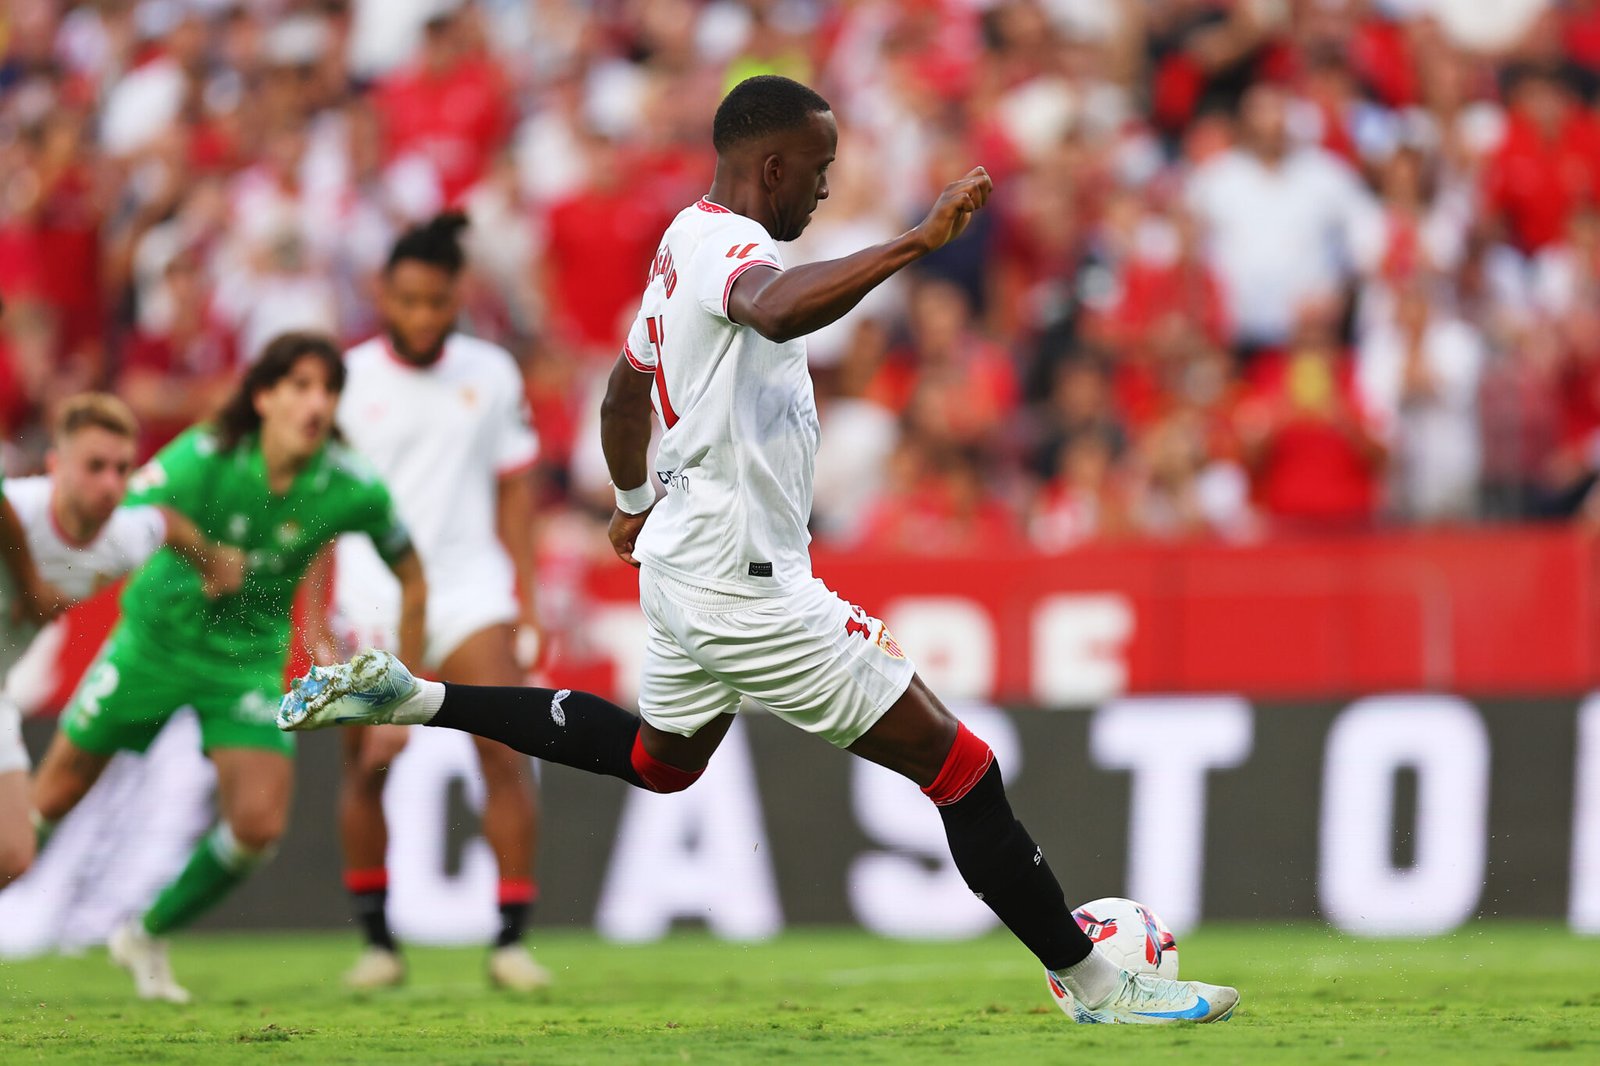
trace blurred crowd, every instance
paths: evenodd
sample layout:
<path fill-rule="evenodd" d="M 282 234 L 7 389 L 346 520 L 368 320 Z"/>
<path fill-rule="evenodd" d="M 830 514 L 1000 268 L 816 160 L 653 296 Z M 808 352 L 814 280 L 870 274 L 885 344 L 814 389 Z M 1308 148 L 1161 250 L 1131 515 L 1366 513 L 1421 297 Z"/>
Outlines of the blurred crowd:
<path fill-rule="evenodd" d="M 1226 538 L 1494 519 L 1563 519 L 1600 509 L 1600 120 L 1600 0 L 552 0 L 10 0 L 0 25 L 0 433 L 8 472 L 36 465 L 51 405 L 90 385 L 115 387 L 143 419 L 146 453 L 212 409 L 263 340 L 286 328 L 321 328 L 353 343 L 375 332 L 374 275 L 401 228 L 457 204 L 473 218 L 465 327 L 517 355 L 540 437 L 546 510 L 580 523 L 603 521 L 611 500 L 597 443 L 598 396 L 634 310 L 663 225 L 710 183 L 709 119 L 725 89 L 751 73 L 779 72 L 811 83 L 833 103 L 842 132 L 830 199 L 786 257 L 791 264 L 846 253 L 914 225 L 943 184 L 981 162 L 996 179 L 996 195 L 963 239 L 884 287 L 809 343 L 823 425 L 814 527 L 822 543 L 930 552 L 1069 548 L 1119 538 Z"/>

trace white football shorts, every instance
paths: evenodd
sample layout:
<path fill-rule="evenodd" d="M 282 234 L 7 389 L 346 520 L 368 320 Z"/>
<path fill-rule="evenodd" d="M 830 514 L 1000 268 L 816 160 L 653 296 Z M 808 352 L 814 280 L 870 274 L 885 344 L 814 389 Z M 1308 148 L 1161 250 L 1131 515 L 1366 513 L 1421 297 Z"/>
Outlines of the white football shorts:
<path fill-rule="evenodd" d="M 28 772 L 31 765 L 28 753 L 23 743 L 20 724 L 21 720 L 20 709 L 10 700 L 0 693 L 0 774 L 16 771 Z"/>
<path fill-rule="evenodd" d="M 424 659 L 418 668 L 435 671 L 470 637 L 489 626 L 516 623 L 521 613 L 514 593 L 515 575 L 510 562 L 503 554 L 486 551 L 437 569 L 424 568 L 428 584 Z M 398 652 L 399 583 L 363 537 L 347 547 L 342 537 L 338 547 L 332 614 L 333 632 L 350 653 L 372 647 Z"/>
<path fill-rule="evenodd" d="M 788 595 L 762 598 L 744 597 L 693 587 L 645 565 L 640 576 L 640 603 L 649 626 L 639 700 L 641 717 L 656 729 L 689 737 L 719 715 L 737 712 L 742 696 L 759 702 L 784 721 L 844 748 L 866 733 L 908 688 L 915 670 L 880 620 L 840 598 L 816 577 Z"/>

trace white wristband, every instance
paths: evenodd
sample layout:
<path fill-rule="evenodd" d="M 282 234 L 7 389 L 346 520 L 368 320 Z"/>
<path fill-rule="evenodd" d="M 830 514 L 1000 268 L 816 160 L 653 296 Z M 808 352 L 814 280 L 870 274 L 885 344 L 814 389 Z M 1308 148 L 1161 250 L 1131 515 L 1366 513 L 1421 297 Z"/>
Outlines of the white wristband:
<path fill-rule="evenodd" d="M 648 481 L 632 489 L 624 490 L 613 484 L 616 508 L 626 514 L 637 515 L 649 510 L 656 503 L 656 496 L 653 488 Z"/>

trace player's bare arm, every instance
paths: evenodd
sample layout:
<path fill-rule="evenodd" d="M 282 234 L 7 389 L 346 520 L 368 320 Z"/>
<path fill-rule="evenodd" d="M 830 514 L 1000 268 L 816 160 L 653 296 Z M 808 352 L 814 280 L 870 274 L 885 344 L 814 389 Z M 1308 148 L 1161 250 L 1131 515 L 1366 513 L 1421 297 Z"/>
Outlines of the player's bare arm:
<path fill-rule="evenodd" d="M 210 599 L 237 592 L 242 585 L 245 575 L 246 560 L 243 552 L 236 547 L 210 542 L 189 519 L 172 508 L 161 507 L 167 530 L 165 543 L 194 567 L 201 574 L 203 592 Z"/>
<path fill-rule="evenodd" d="M 413 662 L 421 661 L 424 649 L 426 626 L 427 587 L 420 558 L 415 551 L 409 551 L 388 565 L 401 584 L 401 605 L 398 626 L 398 638 L 400 654 Z"/>
<path fill-rule="evenodd" d="M 18 596 L 15 608 L 22 618 L 40 624 L 47 622 L 67 607 L 70 601 L 66 595 L 42 579 L 33 562 L 24 531 L 12 506 L 4 497 L 0 495 L 0 561 L 12 576 Z"/>
<path fill-rule="evenodd" d="M 497 533 L 513 563 L 519 602 L 519 617 L 516 636 L 516 650 L 519 666 L 525 670 L 535 668 L 542 654 L 544 642 L 537 609 L 537 587 L 534 545 L 538 518 L 535 503 L 535 484 L 532 472 L 525 469 L 502 475 L 497 482 Z"/>
<path fill-rule="evenodd" d="M 922 222 L 901 236 L 842 258 L 780 270 L 758 266 L 744 272 L 734 283 L 727 305 L 730 320 L 750 327 L 769 339 L 780 342 L 804 336 L 832 323 L 853 309 L 871 290 L 908 265 L 951 242 L 963 232 L 974 213 L 984 206 L 992 191 L 992 181 L 981 166 L 947 186 Z"/>
<path fill-rule="evenodd" d="M 652 426 L 651 390 L 653 377 L 634 368 L 625 357 L 619 357 L 611 373 L 601 411 L 602 446 L 613 485 L 624 491 L 648 485 L 647 452 Z M 650 513 L 648 507 L 638 513 L 631 513 L 620 508 L 613 513 L 608 531 L 613 548 L 621 559 L 636 568 L 640 565 L 632 554 L 637 537 Z"/>

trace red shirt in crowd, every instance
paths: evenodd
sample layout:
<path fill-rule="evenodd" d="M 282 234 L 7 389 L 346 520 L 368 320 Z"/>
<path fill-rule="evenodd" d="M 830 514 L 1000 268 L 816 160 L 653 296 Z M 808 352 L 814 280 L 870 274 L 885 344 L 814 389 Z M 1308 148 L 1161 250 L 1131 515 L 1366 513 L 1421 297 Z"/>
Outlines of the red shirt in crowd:
<path fill-rule="evenodd" d="M 568 343 L 587 348 L 602 348 L 614 358 L 644 289 L 647 276 L 665 222 L 660 211 L 627 180 L 611 188 L 587 188 L 552 206 L 547 219 L 547 287 L 552 324 L 558 336 Z"/>
<path fill-rule="evenodd" d="M 159 375 L 177 388 L 195 388 L 224 380 L 235 367 L 237 350 L 232 332 L 221 328 L 205 330 L 185 342 L 176 342 L 171 336 L 140 333 L 135 335 L 124 348 L 123 374 L 143 373 Z M 191 412 L 165 419 L 146 415 L 141 419 L 139 450 L 141 460 L 152 455 L 196 420 Z"/>
<path fill-rule="evenodd" d="M 1263 511 L 1277 519 L 1317 527 L 1359 526 L 1373 519 L 1379 496 L 1381 461 L 1358 439 L 1369 434 L 1354 383 L 1353 366 L 1343 358 L 1332 371 L 1311 366 L 1297 367 L 1295 358 L 1265 357 L 1254 370 L 1255 390 L 1245 403 L 1271 419 L 1272 429 L 1255 467 L 1254 494 Z"/>
<path fill-rule="evenodd" d="M 400 71 L 383 84 L 375 98 L 384 122 L 389 157 L 412 153 L 422 154 L 436 166 L 447 202 L 454 203 L 483 178 L 493 157 L 509 136 L 513 123 L 510 90 L 499 67 L 488 57 L 469 57 L 437 72 L 421 66 Z"/>
<path fill-rule="evenodd" d="M 1504 218 L 1512 241 L 1527 254 L 1563 237 L 1571 211 L 1583 202 L 1595 202 L 1600 191 L 1600 126 L 1575 107 L 1568 112 L 1556 137 L 1547 140 L 1529 119 L 1514 112 L 1509 115 L 1505 138 L 1485 167 L 1484 192 L 1487 206 Z"/>

